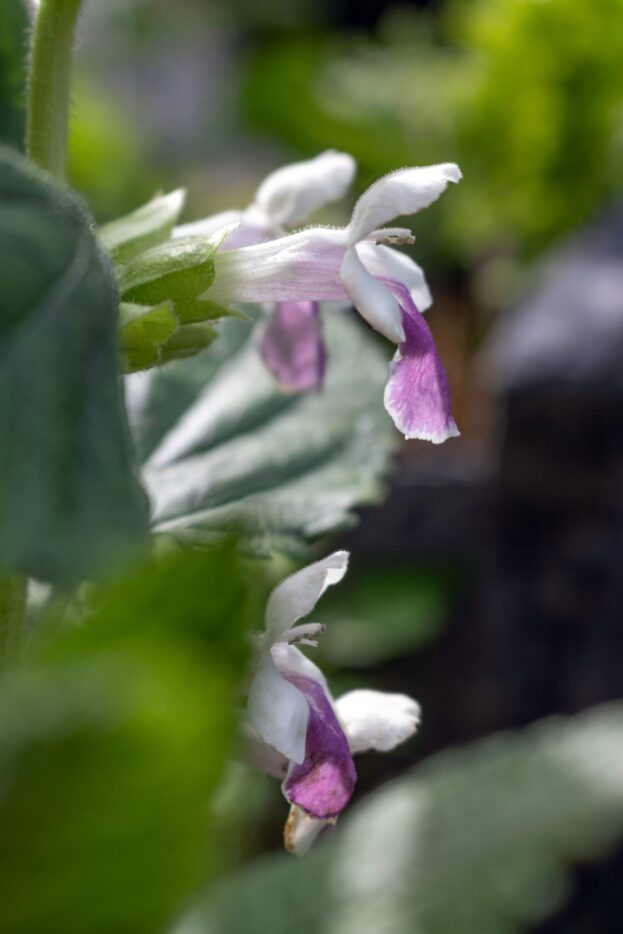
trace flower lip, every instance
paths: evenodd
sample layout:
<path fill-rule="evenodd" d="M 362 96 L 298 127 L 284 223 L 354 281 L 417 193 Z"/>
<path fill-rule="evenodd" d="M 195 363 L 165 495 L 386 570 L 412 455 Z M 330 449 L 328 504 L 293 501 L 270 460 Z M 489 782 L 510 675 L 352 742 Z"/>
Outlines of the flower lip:
<path fill-rule="evenodd" d="M 303 301 L 277 303 L 268 322 L 263 329 L 260 342 L 260 351 L 265 364 L 284 392 L 300 392 L 321 389 L 323 383 L 326 366 L 326 353 L 322 332 L 319 306 L 317 302 Z"/>
<path fill-rule="evenodd" d="M 309 718 L 306 739 L 305 758 L 303 762 L 292 764 L 283 785 L 284 792 L 288 800 L 302 809 L 306 814 L 321 820 L 336 819 L 350 800 L 356 781 L 356 773 L 347 738 L 338 720 L 331 701 L 323 686 L 313 679 L 299 676 L 289 676 L 288 681 L 301 691 L 309 704 Z"/>
<path fill-rule="evenodd" d="M 438 444 L 460 433 L 452 416 L 450 393 L 445 373 L 437 352 L 432 335 L 425 320 L 415 305 L 408 288 L 399 282 L 388 281 L 387 285 L 399 301 L 403 316 L 406 338 L 399 346 L 390 367 L 390 377 L 385 389 L 384 406 L 406 439 L 416 438 Z"/>
<path fill-rule="evenodd" d="M 342 580 L 348 567 L 349 553 L 345 551 L 336 551 L 326 558 L 312 564 L 289 576 L 272 591 L 266 607 L 265 626 L 267 636 L 272 644 L 283 638 L 284 634 L 293 627 L 295 623 L 309 615 L 326 589 Z"/>
<path fill-rule="evenodd" d="M 459 167 L 454 162 L 435 165 L 400 169 L 388 174 L 371 185 L 362 195 L 355 206 L 348 229 L 348 244 L 352 246 L 396 217 L 414 214 L 427 207 L 435 201 L 446 188 L 449 182 L 457 183 L 462 177 Z"/>

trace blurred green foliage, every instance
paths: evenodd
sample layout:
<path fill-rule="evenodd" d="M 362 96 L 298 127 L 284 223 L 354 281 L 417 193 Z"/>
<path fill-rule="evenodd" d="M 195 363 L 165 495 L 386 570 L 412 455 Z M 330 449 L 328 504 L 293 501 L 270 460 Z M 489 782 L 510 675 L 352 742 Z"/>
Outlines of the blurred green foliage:
<path fill-rule="evenodd" d="M 488 249 L 508 246 L 534 252 L 557 235 L 576 226 L 621 189 L 623 182 L 623 3 L 619 0 L 598 0 L 589 6 L 581 0 L 455 0 L 443 6 L 439 17 L 398 8 L 386 16 L 375 37 L 344 33 L 272 40 L 260 44 L 249 70 L 246 94 L 247 111 L 254 125 L 265 133 L 267 129 L 307 153 L 331 146 L 351 152 L 360 161 L 360 185 L 401 165 L 457 160 L 465 172 L 465 183 L 414 224 L 432 235 L 437 255 L 442 234 L 447 261 L 469 261 Z M 417 253 L 427 259 L 424 236 Z"/>
<path fill-rule="evenodd" d="M 72 185 L 87 197 L 92 211 L 100 222 L 107 221 L 128 210 L 128 205 L 136 207 L 149 199 L 164 183 L 163 175 L 152 169 L 146 146 L 136 126 L 116 100 L 91 82 L 82 80 L 77 82 L 74 90 L 69 152 L 69 174 Z"/>
<path fill-rule="evenodd" d="M 257 614 L 248 568 L 243 579 L 232 542 L 209 552 L 177 553 L 152 561 L 116 581 L 90 589 L 86 625 L 60 627 L 59 618 L 45 618 L 20 665 L 5 671 L 0 681 L 0 929 L 13 934 L 48 934 L 69 929 L 73 934 L 138 934 L 163 930 L 199 881 L 224 868 L 224 854 L 217 834 L 209 834 L 209 803 L 231 751 L 238 689 L 247 660 L 247 633 Z"/>
<path fill-rule="evenodd" d="M 332 664 L 348 668 L 374 666 L 418 650 L 441 634 L 447 617 L 448 605 L 452 600 L 453 582 L 452 575 L 441 571 L 408 565 L 387 567 L 379 563 L 369 567 L 353 570 L 339 588 L 331 589 L 323 600 L 322 621 L 327 627 L 320 643 L 320 651 Z"/>

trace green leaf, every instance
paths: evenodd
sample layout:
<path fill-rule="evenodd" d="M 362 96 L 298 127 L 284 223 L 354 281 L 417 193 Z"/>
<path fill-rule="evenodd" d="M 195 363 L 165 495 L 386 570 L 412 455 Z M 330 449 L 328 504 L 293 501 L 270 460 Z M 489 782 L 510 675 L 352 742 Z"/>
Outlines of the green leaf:
<path fill-rule="evenodd" d="M 118 270 L 119 289 L 124 300 L 138 304 L 155 305 L 167 300 L 181 303 L 193 300 L 208 290 L 214 279 L 214 258 L 215 246 L 204 238 L 183 237 L 159 245 L 142 253 Z"/>
<path fill-rule="evenodd" d="M 623 707 L 617 703 L 568 720 L 560 718 L 542 722 L 516 735 L 498 735 L 468 747 L 436 756 L 406 776 L 371 796 L 358 810 L 339 824 L 331 839 L 321 842 L 302 862 L 286 856 L 264 860 L 220 885 L 213 897 L 175 929 L 177 934 L 288 934 L 295 929 L 299 934 L 380 934 L 509 934 L 525 930 L 559 904 L 566 892 L 565 866 L 601 852 L 623 833 Z"/>
<path fill-rule="evenodd" d="M 182 188 L 168 194 L 157 196 L 145 205 L 129 214 L 106 224 L 99 228 L 98 234 L 103 244 L 111 253 L 115 262 L 126 263 L 141 253 L 168 240 L 184 206 L 185 192 Z"/>
<path fill-rule="evenodd" d="M 90 574 L 103 563 L 119 557 L 141 541 L 146 528 L 146 500 L 134 474 L 118 370 L 117 327 L 118 300 L 110 265 L 91 232 L 92 222 L 80 201 L 67 189 L 59 186 L 9 150 L 0 149 L 0 437 L 4 439 L 0 451 L 0 564 L 25 571 L 39 578 L 73 578 Z"/>
<path fill-rule="evenodd" d="M 126 371 L 131 372 L 147 368 L 159 362 L 161 355 L 161 346 L 167 343 L 178 327 L 178 320 L 169 301 L 151 308 L 121 302 L 119 313 L 119 340 Z"/>
<path fill-rule="evenodd" d="M 259 357 L 256 334 L 250 326 L 230 319 L 223 323 L 221 339 L 205 353 L 192 360 L 153 371 L 139 381 L 130 380 L 128 390 L 131 424 L 140 455 L 145 461 L 144 478 L 151 497 L 155 530 L 200 543 L 233 529 L 243 535 L 246 549 L 263 555 L 278 550 L 302 557 L 314 539 L 354 524 L 353 507 L 379 500 L 395 433 L 381 401 L 388 368 L 384 352 L 359 322 L 342 312 L 326 311 L 324 318 L 330 362 L 324 392 L 288 396 L 278 389 Z"/>
<path fill-rule="evenodd" d="M 221 852 L 209 833 L 209 805 L 222 774 L 235 736 L 237 696 L 247 657 L 247 634 L 255 606 L 231 544 L 209 552 L 173 553 L 90 595 L 95 608 L 84 626 L 38 640 L 21 667 L 0 678 L 0 930 L 16 934 L 45 934 L 69 930 L 75 934 L 148 934 L 164 930 L 201 879 L 221 867 Z"/>

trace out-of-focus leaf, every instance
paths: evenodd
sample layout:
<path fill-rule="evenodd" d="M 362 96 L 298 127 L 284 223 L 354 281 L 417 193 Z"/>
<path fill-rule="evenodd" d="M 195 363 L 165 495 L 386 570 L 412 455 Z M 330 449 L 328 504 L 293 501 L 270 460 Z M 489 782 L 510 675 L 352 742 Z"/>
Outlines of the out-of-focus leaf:
<path fill-rule="evenodd" d="M 196 359 L 131 378 L 128 389 L 130 418 L 139 451 L 145 462 L 144 477 L 152 502 L 154 528 L 183 540 L 203 542 L 232 529 L 242 534 L 246 548 L 254 552 L 282 551 L 301 556 L 312 540 L 352 524 L 354 506 L 378 500 L 395 433 L 381 401 L 388 369 L 385 354 L 359 323 L 343 313 L 326 310 L 324 321 L 330 358 L 325 389 L 320 393 L 285 395 L 277 388 L 260 359 L 256 336 L 249 324 L 227 320 L 220 341 Z"/>
<path fill-rule="evenodd" d="M 394 657 L 416 650 L 436 638 L 443 626 L 445 612 L 450 596 L 448 575 L 405 566 L 363 568 L 361 572 L 350 575 L 340 588 L 335 588 L 327 594 L 323 603 L 322 621 L 327 627 L 321 641 L 321 651 L 335 666 L 362 667 L 379 664 Z"/>
<path fill-rule="evenodd" d="M 186 192 L 180 188 L 168 194 L 157 196 L 140 208 L 125 216 L 110 222 L 99 229 L 98 234 L 105 247 L 109 250 L 116 262 L 127 262 L 142 252 L 168 240 L 183 208 Z"/>
<path fill-rule="evenodd" d="M 78 198 L 9 150 L 0 150 L 0 461 L 0 564 L 22 569 L 40 578 L 83 576 L 137 544 L 146 530 L 146 501 L 134 472 L 118 374 L 117 321 L 118 300 L 111 267 L 91 232 L 92 223 Z"/>
<path fill-rule="evenodd" d="M 49 934 L 67 930 L 75 934 L 148 934 L 165 929 L 199 880 L 222 864 L 217 841 L 209 837 L 208 806 L 231 749 L 238 689 L 247 658 L 246 635 L 254 605 L 237 563 L 232 544 L 208 552 L 174 553 L 91 595 L 92 614 L 80 628 L 40 637 L 21 666 L 0 678 L 0 930 L 17 934 Z"/>
<path fill-rule="evenodd" d="M 0 7 L 0 140 L 17 147 L 21 147 L 25 132 L 25 114 L 24 97 L 26 46 L 26 32 L 28 24 L 28 17 L 23 0 L 2 0 Z"/>
<path fill-rule="evenodd" d="M 320 844 L 301 862 L 285 856 L 262 861 L 220 885 L 207 902 L 177 927 L 174 934 L 290 934 L 420 934 L 515 934 L 549 913 L 566 894 L 564 865 L 600 853 L 623 833 L 623 707 L 614 704 L 566 721 L 561 718 L 542 722 L 517 735 L 498 735 L 467 748 L 439 755 L 369 798 L 353 815 L 339 824 L 332 839 Z"/>

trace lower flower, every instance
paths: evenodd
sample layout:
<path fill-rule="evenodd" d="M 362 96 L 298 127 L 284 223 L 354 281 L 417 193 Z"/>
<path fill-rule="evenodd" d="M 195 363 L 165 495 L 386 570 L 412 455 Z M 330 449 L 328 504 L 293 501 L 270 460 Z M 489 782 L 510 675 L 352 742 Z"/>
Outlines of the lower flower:
<path fill-rule="evenodd" d="M 420 713 L 418 704 L 408 696 L 368 690 L 351 691 L 334 702 L 322 672 L 297 648 L 296 644 L 316 645 L 323 627 L 316 623 L 294 625 L 310 613 L 326 588 L 342 579 L 347 569 L 347 552 L 337 552 L 290 576 L 273 591 L 267 606 L 264 633 L 249 696 L 248 709 L 252 735 L 250 745 L 252 761 L 263 770 L 283 778 L 282 792 L 292 806 L 285 830 L 285 847 L 298 855 L 303 855 L 323 828 L 335 822 L 350 800 L 356 783 L 353 755 L 369 749 L 388 751 L 414 734 L 419 723 Z"/>

